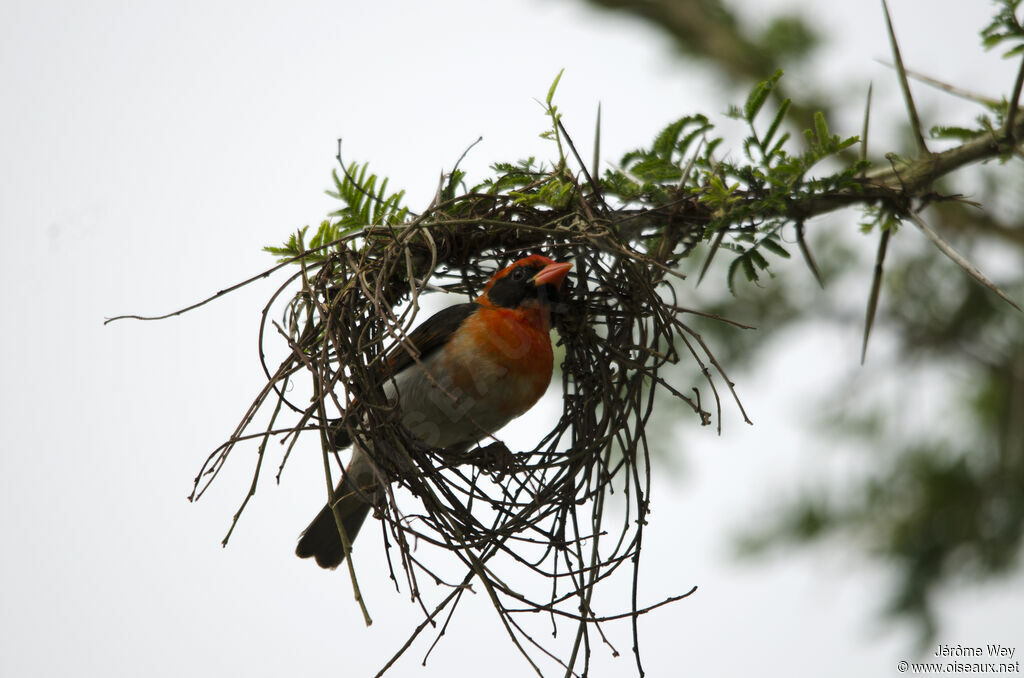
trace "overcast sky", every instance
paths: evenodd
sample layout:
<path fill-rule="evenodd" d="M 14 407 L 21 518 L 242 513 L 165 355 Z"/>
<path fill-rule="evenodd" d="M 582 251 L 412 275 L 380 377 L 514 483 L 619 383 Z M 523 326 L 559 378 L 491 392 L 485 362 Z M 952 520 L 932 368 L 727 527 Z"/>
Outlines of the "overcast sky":
<path fill-rule="evenodd" d="M 369 160 L 419 207 L 467 145 L 484 136 L 464 165 L 478 177 L 492 161 L 546 154 L 540 105 L 553 76 L 566 68 L 557 99 L 568 127 L 587 139 L 600 100 L 605 158 L 647 142 L 668 122 L 690 111 L 719 115 L 728 101 L 713 76 L 676 57 L 668 41 L 647 26 L 571 2 L 140 2 L 44 2 L 4 0 L 0 8 L 0 201 L 6 315 L 0 509 L 2 596 L 0 607 L 0 673 L 6 676 L 373 675 L 421 620 L 420 610 L 390 586 L 372 529 L 362 536 L 361 581 L 375 624 L 364 627 L 345 574 L 321 570 L 292 556 L 296 536 L 324 501 L 319 452 L 310 437 L 290 461 L 280 486 L 265 481 L 226 550 L 219 543 L 247 486 L 253 454 L 243 449 L 202 503 L 184 500 L 204 456 L 230 433 L 262 381 L 254 340 L 260 311 L 273 282 L 255 286 L 185 316 L 157 323 L 101 324 L 112 314 L 170 312 L 261 270 L 272 261 L 259 250 L 336 208 L 326 195 L 339 136 L 348 160 Z M 730 560 L 727 535 L 759 514 L 770 488 L 797 487 L 816 459 L 798 410 L 777 384 L 826 378 L 838 366 L 807 364 L 808 347 L 827 341 L 855 362 L 859 336 L 806 335 L 795 341 L 763 375 L 740 385 L 755 429 L 729 411 L 722 439 L 680 417 L 677 463 L 659 472 L 645 550 L 643 599 L 652 602 L 699 585 L 698 594 L 642 619 L 644 662 L 650 676 L 895 675 L 898 660 L 914 658 L 912 629 L 875 623 L 890 584 L 885 572 L 836 549 L 790 552 L 746 565 Z M 907 63 L 996 97 L 1007 91 L 1014 67 L 977 47 L 987 2 L 891 0 Z M 873 60 L 889 54 L 878 2 L 814 3 L 818 28 L 838 41 L 820 54 L 817 68 L 851 91 L 847 134 L 858 133 L 863 91 L 874 81 L 879 143 L 901 118 L 899 94 L 891 74 Z M 529 670 L 506 640 L 485 596 L 468 599 L 424 671 L 418 665 L 433 636 L 410 651 L 390 675 L 523 676 Z M 988 588 L 948 591 L 942 643 L 1002 643 L 1023 651 L 1024 588 L 1018 579 Z M 629 626 L 610 628 L 621 658 L 595 647 L 593 676 L 632 675 Z M 555 392 L 506 440 L 527 447 L 558 409 Z M 753 21 L 788 3 L 745 0 L 743 13 Z M 972 118 L 969 106 L 921 93 L 927 103 Z"/>

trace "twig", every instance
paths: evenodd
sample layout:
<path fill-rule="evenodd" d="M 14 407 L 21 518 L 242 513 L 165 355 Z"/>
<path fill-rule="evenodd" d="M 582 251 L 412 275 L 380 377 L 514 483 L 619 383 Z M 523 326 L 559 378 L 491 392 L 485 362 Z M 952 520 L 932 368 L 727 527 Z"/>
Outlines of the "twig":
<path fill-rule="evenodd" d="M 922 73 L 909 69 L 905 69 L 907 76 L 928 85 L 952 95 L 987 107 L 991 107 L 999 105 L 1000 101 L 936 79 Z M 896 66 L 892 63 L 882 59 L 876 59 L 876 62 L 882 65 L 895 70 Z"/>
<path fill-rule="evenodd" d="M 911 211 L 907 215 L 933 243 L 939 250 L 959 266 L 978 282 L 994 292 L 1018 311 L 1022 311 L 1021 307 L 996 285 L 986 277 L 972 264 L 954 249 L 932 229 L 926 223 L 917 212 Z"/>

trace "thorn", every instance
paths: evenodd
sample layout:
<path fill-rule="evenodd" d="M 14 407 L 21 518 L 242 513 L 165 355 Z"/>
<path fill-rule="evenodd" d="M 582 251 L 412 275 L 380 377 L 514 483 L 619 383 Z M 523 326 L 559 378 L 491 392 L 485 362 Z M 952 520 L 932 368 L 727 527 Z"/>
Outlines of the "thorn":
<path fill-rule="evenodd" d="M 896 68 L 913 130 L 918 151 L 923 154 L 929 154 L 921 129 L 921 123 L 911 94 L 907 75 L 894 31 L 893 25 L 886 0 L 881 0 L 886 20 Z"/>
<path fill-rule="evenodd" d="M 891 231 L 883 228 L 877 253 L 871 289 L 868 302 L 862 347 L 861 364 L 865 363 L 867 346 L 876 313 L 882 278 L 883 266 Z"/>
<path fill-rule="evenodd" d="M 804 235 L 804 221 L 798 221 L 796 225 L 797 241 L 805 260 L 821 288 L 825 289 L 825 283 L 807 244 Z"/>
<path fill-rule="evenodd" d="M 1022 88 L 1024 85 L 1024 58 L 1022 58 L 1021 64 L 1010 101 L 1005 123 L 1004 134 L 1013 142 L 1015 142 L 1015 119 L 1017 115 Z"/>
<path fill-rule="evenodd" d="M 910 212 L 909 216 L 920 229 L 926 234 L 936 247 L 963 269 L 977 281 L 994 292 L 1017 310 L 1023 312 L 1020 306 L 997 286 L 986 278 L 979 270 L 954 249 L 934 231 L 924 221 L 916 212 Z"/>
<path fill-rule="evenodd" d="M 576 160 L 579 164 L 584 176 L 591 188 L 594 194 L 599 200 L 603 202 L 600 187 L 586 167 L 571 138 L 559 117 L 556 121 L 557 126 L 563 135 Z"/>
<path fill-rule="evenodd" d="M 872 98 L 873 83 L 869 83 L 865 108 L 864 117 L 862 128 L 860 155 L 860 160 L 864 162 L 867 158 L 867 152 L 870 114 L 870 110 Z"/>
<path fill-rule="evenodd" d="M 709 251 L 701 270 L 695 287 L 700 285 L 712 261 L 724 238 L 726 230 L 724 227 L 723 229 L 719 231 L 714 240 Z"/>
<path fill-rule="evenodd" d="M 695 151 L 688 161 L 683 170 L 680 183 L 680 190 L 684 187 L 687 179 L 703 146 L 706 141 L 706 136 L 702 136 Z"/>
<path fill-rule="evenodd" d="M 957 97 L 988 107 L 993 107 L 1000 106 L 1002 102 L 941 81 L 919 72 L 909 69 L 905 69 L 908 77 Z M 880 59 L 875 59 L 876 62 L 886 67 L 896 69 L 895 65 L 890 62 Z"/>

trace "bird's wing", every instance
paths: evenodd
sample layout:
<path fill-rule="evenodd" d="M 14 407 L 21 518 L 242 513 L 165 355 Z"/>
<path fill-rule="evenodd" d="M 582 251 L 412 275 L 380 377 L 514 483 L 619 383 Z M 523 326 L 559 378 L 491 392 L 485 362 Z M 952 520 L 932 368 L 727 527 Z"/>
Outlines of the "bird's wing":
<path fill-rule="evenodd" d="M 478 307 L 477 303 L 469 302 L 448 307 L 436 313 L 414 329 L 407 337 L 407 341 L 418 351 L 418 358 L 422 361 L 441 348 L 455 331 Z M 400 371 L 413 364 L 414 360 L 405 346 L 398 344 L 392 348 L 386 358 L 383 371 L 386 378 L 395 375 Z M 344 419 L 336 419 L 331 421 L 331 432 L 335 446 L 342 449 L 349 446 L 353 443 L 347 432 L 341 425 Z"/>
<path fill-rule="evenodd" d="M 408 334 L 406 341 L 415 348 L 421 361 L 426 359 L 445 344 L 449 338 L 459 327 L 478 307 L 477 303 L 469 302 L 448 307 L 434 314 Z M 387 357 L 385 372 L 391 377 L 415 362 L 407 347 L 400 343 L 392 348 Z"/>

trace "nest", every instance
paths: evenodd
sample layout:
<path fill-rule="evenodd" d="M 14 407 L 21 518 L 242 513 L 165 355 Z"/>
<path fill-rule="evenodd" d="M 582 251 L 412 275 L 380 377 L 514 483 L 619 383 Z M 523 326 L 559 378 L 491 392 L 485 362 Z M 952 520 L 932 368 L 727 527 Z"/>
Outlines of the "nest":
<path fill-rule="evenodd" d="M 322 452 L 328 498 L 345 464 L 338 440 L 362 440 L 378 469 L 383 500 L 377 507 L 392 578 L 406 586 L 423 609 L 424 619 L 392 662 L 427 628 L 451 617 L 467 589 L 485 589 L 512 641 L 539 674 L 538 657 L 543 654 L 571 673 L 587 662 L 594 632 L 609 644 L 601 625 L 613 619 L 631 619 L 638 669 L 640 661 L 635 620 L 647 611 L 693 592 L 683 591 L 647 606 L 637 599 L 637 577 L 650 494 L 649 423 L 659 393 L 668 394 L 708 426 L 721 408 L 717 375 L 730 391 L 732 385 L 698 333 L 682 321 L 688 311 L 675 298 L 676 265 L 703 235 L 703 226 L 679 215 L 694 205 L 681 198 L 661 208 L 634 212 L 609 209 L 598 193 L 578 191 L 559 208 L 529 206 L 507 195 L 466 195 L 443 201 L 443 191 L 428 210 L 399 224 L 359 229 L 304 252 L 289 263 L 299 264 L 263 309 L 261 356 L 285 343 L 289 352 L 276 368 L 263 362 L 267 381 L 229 440 L 211 454 L 196 479 L 195 498 L 217 477 L 237 441 L 261 440 L 252 488 L 234 521 L 254 492 L 269 440 L 277 436 L 288 443 L 280 469 L 303 434 L 316 435 Z M 557 423 L 532 450 L 509 451 L 500 441 L 486 440 L 476 450 L 457 456 L 425 446 L 409 436 L 383 395 L 380 364 L 422 318 L 418 314 L 422 295 L 439 289 L 474 299 L 495 271 L 530 252 L 575 264 L 552 318 L 560 346 L 562 411 Z M 549 614 L 552 624 L 574 624 L 573 643 L 562 652 L 544 647 L 529 634 L 522 617 L 538 612 Z M 632 579 L 632 604 L 629 610 L 602 611 L 593 591 L 620 571 Z M 706 386 L 682 389 L 670 383 L 661 372 L 687 355 L 696 362 Z M 612 525 L 605 515 L 608 496 L 620 492 L 627 509 Z M 262 407 L 273 408 L 268 423 L 255 433 L 249 430 Z M 358 599 L 357 550 L 346 559 Z M 426 601 L 422 581 L 438 583 L 439 599 Z M 296 384 L 307 384 L 309 399 L 296 397 Z"/>

